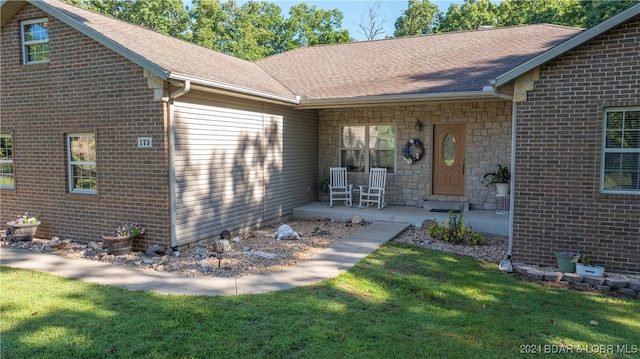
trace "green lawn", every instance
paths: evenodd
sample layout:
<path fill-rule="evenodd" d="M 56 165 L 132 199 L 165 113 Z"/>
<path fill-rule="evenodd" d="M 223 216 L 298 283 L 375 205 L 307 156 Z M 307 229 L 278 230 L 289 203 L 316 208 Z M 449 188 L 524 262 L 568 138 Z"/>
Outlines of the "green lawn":
<path fill-rule="evenodd" d="M 97 285 L 36 272 L 2 267 L 0 276 L 1 358 L 372 358 L 415 358 L 438 357 L 467 358 L 504 358 L 531 357 L 532 350 L 538 358 L 563 350 L 552 357 L 578 357 L 578 351 L 589 351 L 588 357 L 630 358 L 640 356 L 640 301 L 545 287 L 520 281 L 500 272 L 495 265 L 473 259 L 396 243 L 387 243 L 341 276 L 314 286 L 267 294 L 229 297 L 196 297 L 153 294 Z"/>

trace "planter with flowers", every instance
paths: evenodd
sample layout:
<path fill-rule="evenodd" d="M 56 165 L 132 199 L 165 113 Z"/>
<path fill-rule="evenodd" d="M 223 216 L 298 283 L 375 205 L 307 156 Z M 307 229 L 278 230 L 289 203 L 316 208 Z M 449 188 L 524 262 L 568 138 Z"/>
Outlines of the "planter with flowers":
<path fill-rule="evenodd" d="M 601 266 L 597 266 L 592 263 L 592 257 L 591 253 L 586 255 L 582 256 L 576 264 L 576 273 L 582 275 L 587 276 L 602 277 L 604 274 L 605 268 Z"/>
<path fill-rule="evenodd" d="M 14 241 L 31 241 L 34 237 L 36 233 L 38 227 L 41 223 L 36 216 L 32 216 L 26 211 L 25 214 L 19 216 L 15 219 L 7 223 L 7 230 L 6 232 L 7 236 L 7 240 Z"/>
<path fill-rule="evenodd" d="M 104 234 L 102 237 L 110 254 L 117 255 L 127 254 L 131 252 L 133 239 L 139 235 L 144 234 L 145 228 L 137 223 L 126 223 L 111 232 Z"/>

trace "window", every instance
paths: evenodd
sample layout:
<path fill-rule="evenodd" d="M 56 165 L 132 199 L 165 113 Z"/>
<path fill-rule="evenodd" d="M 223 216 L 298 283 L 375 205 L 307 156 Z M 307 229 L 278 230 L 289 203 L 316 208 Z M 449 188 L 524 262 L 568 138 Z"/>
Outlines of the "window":
<path fill-rule="evenodd" d="M 396 130 L 395 126 L 389 125 L 362 125 L 358 126 L 343 126 L 341 133 L 341 166 L 346 167 L 349 172 L 368 172 L 370 168 L 377 168 L 375 167 L 387 168 L 389 173 L 394 173 L 396 153 Z"/>
<path fill-rule="evenodd" d="M 13 156 L 13 152 L 12 135 L 2 134 L 0 136 L 0 188 L 14 189 L 14 175 Z"/>
<path fill-rule="evenodd" d="M 604 114 L 603 147 L 603 158 L 601 170 L 601 188 L 604 192 L 625 193 L 635 193 L 640 194 L 640 106 L 631 108 L 616 108 L 606 109 Z"/>
<path fill-rule="evenodd" d="M 68 146 L 67 150 L 68 154 L 68 164 L 69 192 L 74 193 L 97 194 L 97 176 L 95 134 L 70 134 L 67 136 L 68 142 Z"/>
<path fill-rule="evenodd" d="M 49 45 L 48 24 L 48 20 L 46 18 L 37 20 L 23 21 L 22 24 L 23 64 L 45 63 L 49 61 L 50 56 Z"/>

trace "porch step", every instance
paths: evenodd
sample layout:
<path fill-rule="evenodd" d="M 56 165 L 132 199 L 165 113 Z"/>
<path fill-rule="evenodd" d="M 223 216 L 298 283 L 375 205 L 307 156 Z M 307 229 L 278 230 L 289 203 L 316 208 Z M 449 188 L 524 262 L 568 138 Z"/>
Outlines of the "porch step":
<path fill-rule="evenodd" d="M 464 208 L 464 212 L 469 212 L 469 203 L 462 202 L 448 201 L 423 201 L 423 208 L 428 211 L 435 210 L 441 210 L 445 211 L 452 210 L 458 210 L 462 204 Z"/>

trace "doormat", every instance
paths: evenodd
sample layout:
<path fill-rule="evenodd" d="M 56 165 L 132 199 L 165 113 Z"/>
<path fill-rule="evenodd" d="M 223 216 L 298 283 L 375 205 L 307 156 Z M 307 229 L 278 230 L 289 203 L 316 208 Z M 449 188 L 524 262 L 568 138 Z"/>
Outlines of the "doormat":
<path fill-rule="evenodd" d="M 430 212 L 447 213 L 450 211 L 452 211 L 454 213 L 460 213 L 460 210 L 456 209 L 431 209 Z"/>

